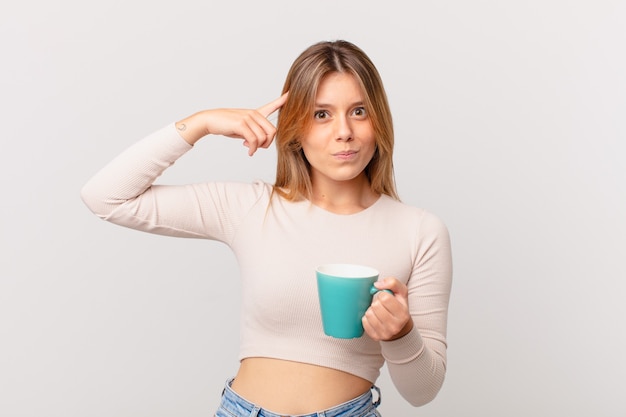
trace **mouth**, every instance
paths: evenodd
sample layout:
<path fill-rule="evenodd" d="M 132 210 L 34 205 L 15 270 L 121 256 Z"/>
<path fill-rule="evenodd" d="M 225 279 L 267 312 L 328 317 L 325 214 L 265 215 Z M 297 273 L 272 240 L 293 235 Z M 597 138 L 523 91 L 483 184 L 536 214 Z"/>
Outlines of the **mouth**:
<path fill-rule="evenodd" d="M 333 154 L 333 156 L 340 157 L 348 157 L 356 154 L 359 151 L 350 150 L 348 151 L 344 151 L 338 152 Z"/>
<path fill-rule="evenodd" d="M 355 158 L 358 152 L 358 151 L 349 150 L 347 151 L 343 151 L 337 152 L 333 154 L 334 157 L 340 160 L 350 160 Z"/>

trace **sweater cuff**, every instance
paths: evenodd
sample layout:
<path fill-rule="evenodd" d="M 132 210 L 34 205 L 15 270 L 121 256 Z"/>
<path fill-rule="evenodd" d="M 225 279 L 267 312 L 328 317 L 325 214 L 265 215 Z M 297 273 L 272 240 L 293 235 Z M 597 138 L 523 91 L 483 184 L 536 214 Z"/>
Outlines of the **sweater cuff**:
<path fill-rule="evenodd" d="M 414 326 L 409 333 L 399 339 L 391 341 L 381 341 L 381 350 L 383 356 L 387 362 L 395 364 L 402 364 L 410 362 L 414 360 L 420 356 L 424 350 L 424 342 L 417 328 Z"/>
<path fill-rule="evenodd" d="M 172 139 L 172 145 L 174 150 L 181 155 L 193 148 L 193 145 L 189 144 L 180 134 L 176 127 L 174 121 L 161 129 L 158 133 L 162 133 L 166 137 Z"/>

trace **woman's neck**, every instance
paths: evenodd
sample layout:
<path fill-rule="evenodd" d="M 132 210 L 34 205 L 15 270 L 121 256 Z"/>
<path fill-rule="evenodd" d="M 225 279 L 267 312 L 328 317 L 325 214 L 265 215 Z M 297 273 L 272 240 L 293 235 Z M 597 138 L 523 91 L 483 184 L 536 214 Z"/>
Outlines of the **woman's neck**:
<path fill-rule="evenodd" d="M 349 181 L 322 181 L 312 178 L 312 189 L 311 202 L 317 206 L 331 212 L 339 214 L 353 214 L 366 209 L 376 202 L 380 195 L 372 191 L 368 179 L 363 175 Z"/>

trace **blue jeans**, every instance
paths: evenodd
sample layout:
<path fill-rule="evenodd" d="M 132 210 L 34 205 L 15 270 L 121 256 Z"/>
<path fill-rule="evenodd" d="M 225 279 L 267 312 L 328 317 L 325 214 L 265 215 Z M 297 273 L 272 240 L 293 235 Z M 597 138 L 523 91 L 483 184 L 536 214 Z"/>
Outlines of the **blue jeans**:
<path fill-rule="evenodd" d="M 371 390 L 354 399 L 329 409 L 309 414 L 297 416 L 300 417 L 382 417 L 376 409 L 380 403 L 380 391 L 378 387 L 374 386 L 371 388 L 377 392 L 377 398 L 375 402 L 373 400 L 373 395 Z M 226 382 L 222 395 L 221 403 L 214 417 L 288 417 L 265 410 L 256 405 L 249 402 L 241 397 L 231 389 L 232 378 Z"/>

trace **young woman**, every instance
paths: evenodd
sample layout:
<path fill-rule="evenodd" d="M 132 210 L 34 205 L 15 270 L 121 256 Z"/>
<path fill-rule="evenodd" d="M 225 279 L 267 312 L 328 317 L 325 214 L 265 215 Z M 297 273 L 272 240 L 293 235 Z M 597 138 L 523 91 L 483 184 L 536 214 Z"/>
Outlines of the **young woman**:
<path fill-rule="evenodd" d="M 418 406 L 433 400 L 443 383 L 446 367 L 446 322 L 452 275 L 450 243 L 446 227 L 434 214 L 400 203 L 395 189 L 392 159 L 394 137 L 390 110 L 379 73 L 365 52 L 346 40 L 313 44 L 293 62 L 280 97 L 257 109 L 214 109 L 201 111 L 167 126 L 132 146 L 95 175 L 82 189 L 83 200 L 96 215 L 111 222 L 147 232 L 173 236 L 211 239 L 223 242 L 233 250 L 240 265 L 242 286 L 240 366 L 236 375 L 227 381 L 216 416 L 274 416 L 279 415 L 376 416 L 380 393 L 374 385 L 385 361 L 396 388 L 409 403 Z M 276 141 L 278 157 L 275 183 L 210 182 L 180 186 L 155 185 L 156 178 L 201 139 L 217 135 L 241 139 L 251 155 Z M 315 267 L 328 262 L 370 265 L 382 273 L 376 287 L 392 291 L 378 293 L 362 320 L 365 334 L 356 339 L 336 339 L 323 334 L 315 278 Z M 276 128 L 266 117 L 279 110 Z"/>

